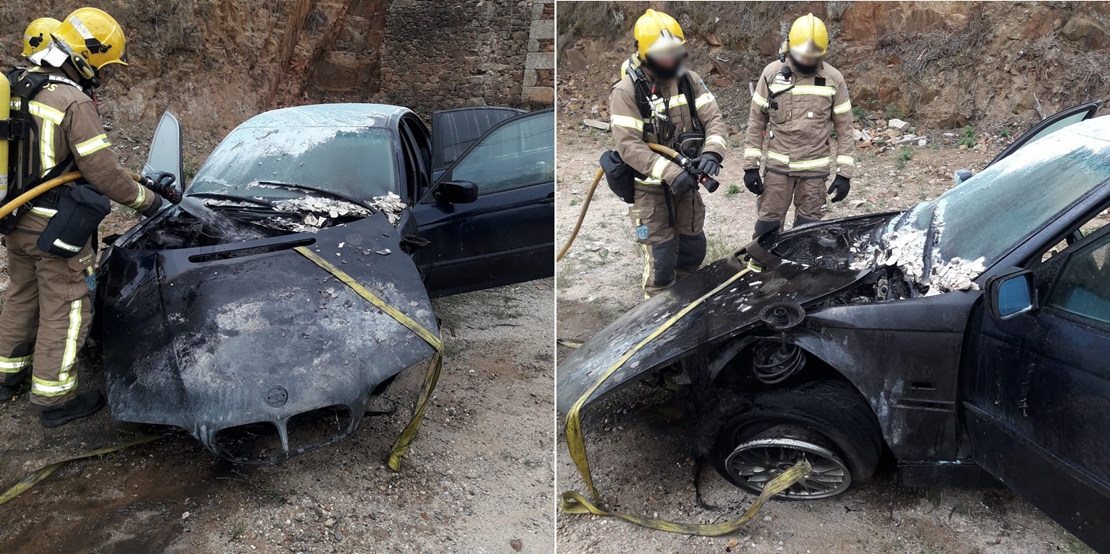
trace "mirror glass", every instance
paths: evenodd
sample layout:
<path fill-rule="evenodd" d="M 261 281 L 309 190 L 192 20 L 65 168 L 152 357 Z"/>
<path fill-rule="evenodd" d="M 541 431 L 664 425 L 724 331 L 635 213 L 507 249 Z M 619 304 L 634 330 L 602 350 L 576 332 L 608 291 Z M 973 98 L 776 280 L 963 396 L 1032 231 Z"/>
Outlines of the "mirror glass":
<path fill-rule="evenodd" d="M 999 315 L 1004 318 L 1020 313 L 1032 307 L 1031 288 L 1028 274 L 1022 274 L 1010 278 L 1000 283 L 997 290 L 997 303 Z"/>

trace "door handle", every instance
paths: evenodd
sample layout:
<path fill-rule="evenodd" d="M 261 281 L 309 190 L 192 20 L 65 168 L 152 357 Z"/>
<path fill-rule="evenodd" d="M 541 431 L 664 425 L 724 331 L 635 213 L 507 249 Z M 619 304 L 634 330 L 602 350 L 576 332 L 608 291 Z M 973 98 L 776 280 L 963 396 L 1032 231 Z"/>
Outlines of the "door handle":
<path fill-rule="evenodd" d="M 555 193 L 553 192 L 548 194 L 545 198 L 541 199 L 540 202 L 542 204 L 553 204 L 555 200 Z"/>

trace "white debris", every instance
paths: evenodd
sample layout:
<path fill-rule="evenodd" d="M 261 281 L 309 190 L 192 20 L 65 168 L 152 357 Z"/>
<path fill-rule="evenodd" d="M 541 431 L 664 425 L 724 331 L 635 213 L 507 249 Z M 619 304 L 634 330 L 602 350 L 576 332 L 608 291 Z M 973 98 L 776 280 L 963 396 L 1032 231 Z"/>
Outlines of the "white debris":
<path fill-rule="evenodd" d="M 879 245 L 872 244 L 855 246 L 862 254 L 850 265 L 853 270 L 866 269 L 875 265 L 897 266 L 907 279 L 925 291 L 927 296 L 958 290 L 979 290 L 974 280 L 985 270 L 983 257 L 973 260 L 966 260 L 959 257 L 946 258 L 941 251 L 941 237 L 944 227 L 943 221 L 944 207 L 943 203 L 934 208 L 933 241 L 929 263 L 929 274 L 925 275 L 925 253 L 929 234 L 927 230 L 907 226 L 901 229 L 888 232 L 881 237 Z M 870 255 L 866 254 L 867 249 L 871 251 Z"/>
<path fill-rule="evenodd" d="M 392 225 L 396 225 L 407 206 L 398 195 L 391 191 L 387 195 L 374 197 L 372 205 L 386 215 Z"/>
<path fill-rule="evenodd" d="M 376 251 L 376 254 L 384 256 L 391 254 L 391 250 L 387 248 L 380 250 Z"/>
<path fill-rule="evenodd" d="M 921 147 L 925 147 L 927 144 L 927 138 L 923 137 L 918 140 L 918 146 Z"/>
<path fill-rule="evenodd" d="M 888 121 L 888 127 L 901 130 L 908 126 L 908 122 L 895 118 Z"/>

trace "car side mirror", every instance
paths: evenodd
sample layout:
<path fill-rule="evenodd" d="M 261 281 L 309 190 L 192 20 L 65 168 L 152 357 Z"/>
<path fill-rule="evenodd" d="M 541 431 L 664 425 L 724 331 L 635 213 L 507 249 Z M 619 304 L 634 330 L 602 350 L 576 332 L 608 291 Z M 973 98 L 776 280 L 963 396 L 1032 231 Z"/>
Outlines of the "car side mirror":
<path fill-rule="evenodd" d="M 1037 307 L 1036 292 L 1033 274 L 1026 270 L 1018 270 L 990 278 L 986 284 L 986 302 L 992 316 L 997 320 L 1005 320 L 1022 313 L 1029 312 Z"/>
<path fill-rule="evenodd" d="M 471 203 L 477 200 L 478 196 L 478 185 L 472 182 L 462 181 L 447 181 L 439 184 L 435 190 L 434 195 L 437 201 L 443 203 L 459 204 L 464 203 Z"/>
<path fill-rule="evenodd" d="M 954 172 L 954 185 L 959 185 L 973 177 L 974 175 L 972 171 L 968 169 L 959 169 Z"/>

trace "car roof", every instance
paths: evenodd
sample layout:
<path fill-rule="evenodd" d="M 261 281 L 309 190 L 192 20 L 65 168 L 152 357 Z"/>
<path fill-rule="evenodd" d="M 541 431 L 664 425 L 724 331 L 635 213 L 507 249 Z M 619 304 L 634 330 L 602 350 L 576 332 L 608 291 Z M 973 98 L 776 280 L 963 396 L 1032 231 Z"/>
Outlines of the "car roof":
<path fill-rule="evenodd" d="M 292 107 L 273 110 L 256 115 L 239 126 L 240 128 L 335 127 L 390 127 L 404 114 L 411 111 L 406 108 L 392 105 L 353 103 L 343 103 L 339 104 L 318 104 Z"/>

